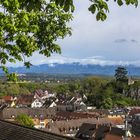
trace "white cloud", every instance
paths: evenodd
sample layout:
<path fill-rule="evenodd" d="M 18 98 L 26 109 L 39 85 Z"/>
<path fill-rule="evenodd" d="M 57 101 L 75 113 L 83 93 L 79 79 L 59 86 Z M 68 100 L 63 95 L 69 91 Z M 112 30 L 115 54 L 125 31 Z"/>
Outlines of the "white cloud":
<path fill-rule="evenodd" d="M 85 65 L 89 64 L 98 65 L 104 66 L 105 65 L 129 65 L 140 66 L 140 60 L 136 61 L 116 61 L 105 59 L 104 57 L 100 56 L 96 56 L 85 58 L 73 58 L 61 56 L 54 56 L 49 58 L 43 59 L 41 62 L 40 60 L 40 64 L 48 64 L 52 67 L 56 66 L 55 65 L 55 63 L 62 64 L 80 63 L 81 65 Z M 34 64 L 36 64 L 35 62 Z"/>
<path fill-rule="evenodd" d="M 103 66 L 108 65 L 106 66 L 115 65 L 127 65 L 125 66 L 129 65 L 140 66 L 140 60 L 131 61 L 127 60 L 128 61 L 120 60 L 116 61 L 114 60 L 108 59 L 102 56 L 95 56 L 82 58 L 78 58 L 68 57 L 60 55 L 55 55 L 51 57 L 49 57 L 47 58 L 40 55 L 39 57 L 34 56 L 31 60 L 33 60 L 30 62 L 34 65 L 47 64 L 51 67 L 55 67 L 56 62 L 58 64 L 65 64 L 78 63 L 82 65 L 86 65 L 88 64 L 95 65 L 99 65 Z M 23 63 L 17 62 L 16 65 L 14 65 L 10 63 L 7 64 L 7 66 L 11 66 L 15 67 L 19 66 L 23 66 Z"/>

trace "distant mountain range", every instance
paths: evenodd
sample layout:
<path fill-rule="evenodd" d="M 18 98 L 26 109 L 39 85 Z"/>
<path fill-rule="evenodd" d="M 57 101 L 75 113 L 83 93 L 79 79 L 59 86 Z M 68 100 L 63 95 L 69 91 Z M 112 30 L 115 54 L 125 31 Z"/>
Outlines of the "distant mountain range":
<path fill-rule="evenodd" d="M 115 69 L 118 67 L 115 65 L 106 66 L 96 65 L 87 64 L 89 65 L 83 65 L 79 63 L 63 64 L 53 63 L 55 64 L 44 64 L 35 66 L 35 65 L 30 68 L 31 69 L 27 69 L 24 67 L 19 67 L 15 68 L 13 67 L 9 67 L 9 71 L 12 72 L 16 72 L 20 74 L 23 73 L 38 73 L 55 74 L 86 74 L 103 75 L 114 75 L 115 71 Z M 127 65 L 126 68 L 128 70 L 128 74 L 131 75 L 135 75 L 140 76 L 140 67 L 138 67 L 131 65 Z M 1 69 L 0 72 L 1 73 L 3 73 Z"/>

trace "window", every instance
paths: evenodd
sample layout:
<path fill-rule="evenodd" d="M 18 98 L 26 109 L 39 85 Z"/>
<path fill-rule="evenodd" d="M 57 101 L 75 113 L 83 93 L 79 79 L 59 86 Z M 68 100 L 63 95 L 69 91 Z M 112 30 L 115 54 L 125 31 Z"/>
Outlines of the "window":
<path fill-rule="evenodd" d="M 38 107 L 40 105 L 38 101 L 36 104 Z"/>

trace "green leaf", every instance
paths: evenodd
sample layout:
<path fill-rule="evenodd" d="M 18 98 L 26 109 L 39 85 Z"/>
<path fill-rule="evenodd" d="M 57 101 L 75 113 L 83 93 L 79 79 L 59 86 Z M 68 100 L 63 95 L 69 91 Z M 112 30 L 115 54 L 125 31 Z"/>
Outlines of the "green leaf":
<path fill-rule="evenodd" d="M 29 62 L 24 62 L 24 66 L 26 66 L 26 68 L 29 68 L 33 65 Z"/>
<path fill-rule="evenodd" d="M 9 62 L 14 63 L 16 63 L 15 59 L 11 58 L 10 57 Z"/>
<path fill-rule="evenodd" d="M 91 12 L 93 13 L 91 14 L 94 14 L 96 10 L 96 8 L 95 4 L 93 4 L 87 9 Z"/>
<path fill-rule="evenodd" d="M 8 80 L 7 78 L 8 81 L 17 82 L 18 78 L 17 74 L 15 73 L 11 73 L 9 74 L 8 72 L 7 76 Z"/>
<path fill-rule="evenodd" d="M 123 1 L 121 0 L 117 0 L 118 5 L 121 6 L 123 5 Z"/>
<path fill-rule="evenodd" d="M 96 16 L 96 20 L 99 21 L 101 18 L 101 12 L 99 11 Z"/>
<path fill-rule="evenodd" d="M 1 66 L 0 68 L 7 74 L 8 74 L 8 68 L 4 66 Z"/>

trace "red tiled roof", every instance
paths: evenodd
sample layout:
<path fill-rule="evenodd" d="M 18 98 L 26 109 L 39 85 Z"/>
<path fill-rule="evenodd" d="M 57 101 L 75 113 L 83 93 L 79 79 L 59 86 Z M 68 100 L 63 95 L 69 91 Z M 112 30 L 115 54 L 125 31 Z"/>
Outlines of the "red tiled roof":
<path fill-rule="evenodd" d="M 124 122 L 123 118 L 119 117 L 109 117 L 108 119 L 112 122 L 114 123 L 112 124 L 118 125 L 122 125 Z"/>
<path fill-rule="evenodd" d="M 103 140 L 122 140 L 122 137 L 110 134 L 106 134 L 105 139 Z M 140 137 L 131 137 L 133 138 L 129 138 L 129 140 L 140 140 Z"/>
<path fill-rule="evenodd" d="M 122 140 L 122 137 L 110 134 L 106 134 L 105 139 L 106 140 Z"/>
<path fill-rule="evenodd" d="M 95 118 L 81 118 L 83 119 L 71 120 L 67 120 L 67 121 L 65 120 L 50 122 L 49 123 L 46 127 L 46 130 L 51 129 L 51 132 L 56 133 L 65 133 L 65 129 L 66 131 L 70 131 L 70 129 L 73 129 L 74 131 L 78 131 L 78 128 L 84 123 L 95 124 L 99 126 L 102 125 L 109 125 L 112 123 L 106 118 L 101 118 L 99 121 Z"/>
<path fill-rule="evenodd" d="M 34 100 L 34 95 L 19 95 L 21 96 L 17 99 L 17 104 L 20 105 L 18 104 L 26 105 L 30 105 Z"/>
<path fill-rule="evenodd" d="M 35 91 L 35 95 L 36 94 L 40 97 L 44 96 L 44 94 L 43 90 L 39 89 Z"/>
<path fill-rule="evenodd" d="M 13 99 L 13 97 L 11 96 L 4 96 L 3 98 L 5 102 L 10 101 L 14 100 Z"/>
<path fill-rule="evenodd" d="M 74 112 L 65 112 L 61 111 L 63 112 L 57 112 L 55 118 L 54 116 L 54 120 L 69 120 L 74 119 L 87 118 L 94 118 L 98 116 L 100 114 L 95 113 L 91 114 L 87 113 L 83 113 L 79 112 L 80 113 Z"/>
<path fill-rule="evenodd" d="M 140 113 L 140 109 L 134 108 L 130 111 L 129 115 L 134 115 Z"/>

